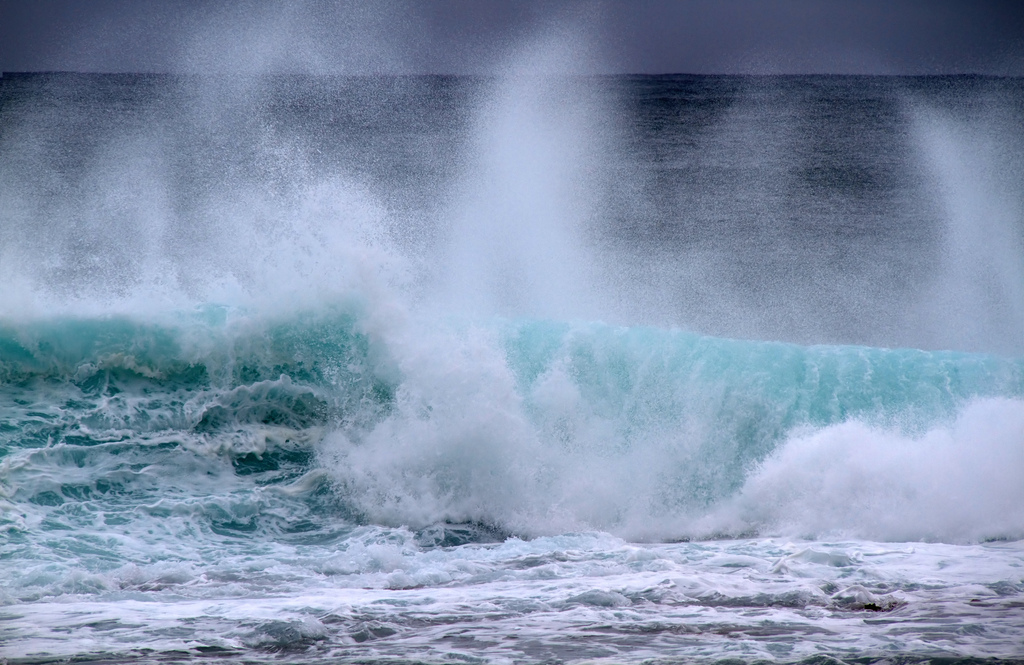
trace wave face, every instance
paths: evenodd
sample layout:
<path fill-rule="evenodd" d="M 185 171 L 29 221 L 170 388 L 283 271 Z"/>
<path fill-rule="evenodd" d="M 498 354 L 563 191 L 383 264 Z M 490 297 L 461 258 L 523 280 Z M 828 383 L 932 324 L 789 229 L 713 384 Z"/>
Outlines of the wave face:
<path fill-rule="evenodd" d="M 187 504 L 209 489 L 212 474 L 242 494 L 299 483 L 318 497 L 305 511 L 337 512 L 350 523 L 424 528 L 443 523 L 476 524 L 488 532 L 530 537 L 596 528 L 636 540 L 784 533 L 820 537 L 836 531 L 860 537 L 952 541 L 1019 537 L 1024 524 L 1020 510 L 992 510 L 994 505 L 1018 506 L 1024 362 L 976 354 L 738 341 L 649 328 L 624 328 L 603 324 L 497 319 L 486 325 L 403 325 L 404 340 L 371 333 L 359 306 L 341 306 L 265 320 L 215 307 L 162 324 L 123 318 L 50 320 L 3 330 L 0 362 L 7 413 L 4 469 L 9 502 L 109 514 L 108 500 L 128 511 L 170 487 L 165 470 L 188 461 L 188 473 L 173 472 L 175 492 Z M 247 499 L 237 506 L 200 509 L 210 530 L 279 528 Z"/>

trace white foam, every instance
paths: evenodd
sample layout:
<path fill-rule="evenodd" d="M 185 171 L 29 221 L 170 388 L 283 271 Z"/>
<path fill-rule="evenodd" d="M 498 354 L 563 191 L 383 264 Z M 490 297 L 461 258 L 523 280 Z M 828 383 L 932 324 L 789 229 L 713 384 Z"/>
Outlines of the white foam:
<path fill-rule="evenodd" d="M 801 543 L 767 540 L 746 540 L 637 547 L 603 534 L 581 534 L 449 549 L 418 550 L 401 531 L 366 530 L 353 535 L 331 559 L 320 561 L 280 550 L 275 553 L 273 588 L 263 589 L 230 580 L 256 575 L 273 560 L 251 556 L 215 565 L 125 566 L 109 573 L 64 580 L 65 594 L 54 600 L 13 605 L 5 618 L 5 655 L 19 658 L 46 651 L 51 657 L 106 652 L 107 658 L 141 646 L 159 651 L 211 646 L 243 651 L 247 660 L 278 657 L 257 649 L 275 646 L 303 650 L 316 646 L 303 657 L 365 657 L 451 660 L 454 656 L 517 661 L 560 652 L 578 661 L 582 643 L 624 662 L 671 657 L 719 659 L 730 656 L 798 659 L 828 653 L 936 655 L 1011 657 L 1018 653 L 1022 617 L 1013 607 L 1019 596 L 1021 544 L 879 546 L 864 542 Z"/>
<path fill-rule="evenodd" d="M 970 403 L 949 426 L 937 427 L 920 436 L 910 436 L 852 421 L 788 439 L 748 479 L 738 497 L 715 513 L 707 523 L 726 532 L 753 528 L 762 533 L 784 533 L 809 536 L 839 533 L 852 537 L 886 540 L 975 541 L 991 538 L 1024 538 L 1024 400 L 988 399 Z"/>

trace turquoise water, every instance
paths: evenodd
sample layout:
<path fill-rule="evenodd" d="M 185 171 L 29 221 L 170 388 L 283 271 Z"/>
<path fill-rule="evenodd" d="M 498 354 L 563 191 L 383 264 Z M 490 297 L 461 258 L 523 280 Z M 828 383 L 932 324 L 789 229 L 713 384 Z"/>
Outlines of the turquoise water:
<path fill-rule="evenodd" d="M 2 339 L 5 493 L 13 503 L 53 509 L 43 523 L 53 529 L 99 518 L 129 520 L 137 507 L 167 489 L 165 473 L 174 474 L 173 494 L 187 501 L 193 482 L 207 489 L 213 475 L 235 488 L 230 497 L 284 486 L 315 475 L 324 486 L 299 510 L 320 515 L 308 528 L 324 529 L 339 509 L 343 524 L 414 525 L 421 528 L 444 522 L 477 523 L 497 533 L 528 537 L 558 532 L 544 512 L 560 501 L 573 528 L 599 528 L 628 535 L 645 523 L 684 515 L 697 520 L 740 491 L 750 475 L 797 431 L 825 429 L 852 421 L 912 438 L 952 424 L 965 408 L 983 398 L 1020 399 L 1024 390 L 1022 361 L 978 354 L 725 340 L 676 331 L 582 323 L 497 319 L 487 327 L 473 326 L 474 342 L 465 330 L 411 329 L 396 348 L 367 330 L 358 307 L 339 307 L 264 319 L 223 308 L 208 308 L 155 323 L 126 317 L 70 318 L 6 325 Z M 210 508 L 200 524 L 211 530 L 262 530 L 276 521 L 245 500 L 235 509 Z M 605 486 L 591 489 L 616 510 L 599 517 L 591 505 L 569 495 L 586 470 L 604 478 Z M 654 529 L 647 537 L 675 539 L 696 535 L 686 522 Z M 191 471 L 153 471 L 187 463 Z M 759 529 L 746 524 L 732 536 Z M 355 459 L 364 476 L 354 477 Z"/>

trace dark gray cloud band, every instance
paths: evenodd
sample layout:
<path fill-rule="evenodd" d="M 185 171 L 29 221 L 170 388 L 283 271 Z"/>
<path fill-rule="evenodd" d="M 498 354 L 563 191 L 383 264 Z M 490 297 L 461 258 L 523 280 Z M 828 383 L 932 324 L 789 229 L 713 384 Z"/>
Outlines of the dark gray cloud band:
<path fill-rule="evenodd" d="M 590 41 L 596 54 L 586 67 L 600 73 L 808 73 L 909 74 L 964 73 L 1024 75 L 1024 4 L 1015 0 L 961 1 L 923 0 L 632 0 L 429 0 L 265 2 L 257 1 L 135 0 L 0 0 L 0 69 L 7 71 L 303 71 L 313 73 L 488 73 L 512 48 L 538 31 L 567 26 Z"/>

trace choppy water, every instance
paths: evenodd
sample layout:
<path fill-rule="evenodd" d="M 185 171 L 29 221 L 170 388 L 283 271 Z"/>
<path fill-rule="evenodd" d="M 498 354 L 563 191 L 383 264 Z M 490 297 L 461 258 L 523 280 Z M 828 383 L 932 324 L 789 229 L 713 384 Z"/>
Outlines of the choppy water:
<path fill-rule="evenodd" d="M 1024 88 L 1018 80 L 964 78 L 549 78 L 526 70 L 499 77 L 208 79 L 134 76 L 4 75 L 0 89 L 0 655 L 12 662 L 100 661 L 359 662 L 921 661 L 1024 658 L 1024 218 L 1020 185 Z"/>

